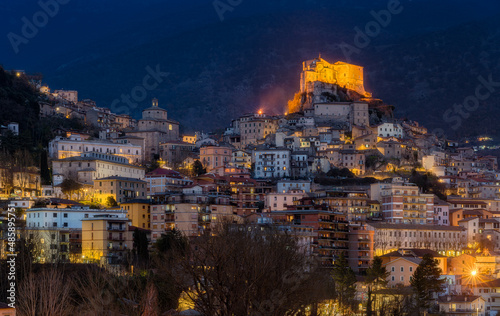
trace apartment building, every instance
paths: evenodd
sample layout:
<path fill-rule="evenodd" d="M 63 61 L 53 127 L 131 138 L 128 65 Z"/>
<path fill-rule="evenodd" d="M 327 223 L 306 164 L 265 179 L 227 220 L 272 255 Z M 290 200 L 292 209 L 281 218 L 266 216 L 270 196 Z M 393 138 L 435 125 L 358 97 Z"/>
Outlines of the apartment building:
<path fill-rule="evenodd" d="M 82 219 L 82 257 L 85 262 L 93 262 L 103 264 L 118 264 L 124 262 L 127 251 L 133 249 L 133 231 L 130 230 L 130 222 L 124 213 L 120 214 L 102 214 Z"/>
<path fill-rule="evenodd" d="M 77 262 L 81 262 L 81 245 L 82 219 L 90 218 L 96 215 L 121 214 L 124 212 L 119 209 L 91 209 L 87 206 L 74 206 L 66 208 L 34 208 L 26 210 L 26 228 L 29 235 L 34 237 L 40 241 L 40 262 L 47 262 L 66 261 Z"/>
<path fill-rule="evenodd" d="M 220 167 L 224 167 L 230 163 L 232 159 L 232 150 L 230 147 L 222 146 L 205 146 L 200 148 L 200 161 L 206 169 L 207 173 L 215 169 Z"/>
<path fill-rule="evenodd" d="M 137 198 L 139 199 L 135 199 L 123 202 L 119 205 L 127 212 L 127 216 L 131 223 L 131 226 L 137 227 L 145 229 L 150 229 L 150 222 L 151 218 L 150 213 L 150 206 L 151 202 L 147 199 L 143 199 Z"/>
<path fill-rule="evenodd" d="M 139 179 L 122 177 L 114 176 L 109 177 L 94 179 L 94 201 L 106 206 L 108 197 L 112 197 L 117 203 L 121 203 L 136 199 L 145 199 L 147 192 L 147 182 Z"/>
<path fill-rule="evenodd" d="M 312 227 L 315 234 L 313 244 L 313 251 L 320 259 L 321 263 L 325 266 L 331 266 L 336 258 L 341 254 L 348 255 L 349 233 L 348 223 L 344 215 L 337 212 L 309 209 L 307 210 L 291 210 L 270 212 L 271 217 L 275 223 L 291 224 L 297 226 L 305 226 Z"/>
<path fill-rule="evenodd" d="M 396 251 L 400 248 L 424 248 L 432 250 L 448 256 L 453 256 L 460 255 L 467 246 L 467 232 L 465 228 L 461 227 L 446 226 L 419 224 L 397 224 L 377 222 L 367 223 L 368 229 L 374 231 L 374 243 L 375 255 L 382 255 L 392 251 Z"/>
<path fill-rule="evenodd" d="M 94 184 L 95 179 L 115 176 L 138 179 L 144 179 L 145 168 L 130 164 L 126 158 L 115 155 L 92 152 L 82 154 L 78 157 L 72 157 L 61 159 L 56 159 L 52 161 L 53 179 L 55 185 L 59 184 L 65 179 L 74 179 L 81 183 L 92 185 Z"/>
<path fill-rule="evenodd" d="M 434 194 L 422 194 L 417 185 L 406 183 L 376 183 L 371 185 L 370 191 L 372 199 L 378 200 L 381 204 L 381 210 L 385 221 L 391 223 L 431 224 L 434 223 Z"/>
<path fill-rule="evenodd" d="M 128 163 L 141 163 L 143 160 L 143 148 L 142 146 L 129 143 L 114 143 L 110 141 L 100 140 L 85 140 L 77 135 L 73 135 L 69 138 L 65 138 L 58 136 L 49 142 L 48 149 L 49 157 L 53 159 L 62 159 L 72 157 L 78 157 L 85 153 L 95 152 L 97 153 L 112 154 L 118 156 L 127 158 Z"/>
<path fill-rule="evenodd" d="M 258 149 L 254 150 L 253 156 L 253 160 L 255 165 L 254 170 L 255 174 L 255 178 L 281 178 L 290 176 L 290 150 L 283 148 L 267 148 L 265 149 Z"/>

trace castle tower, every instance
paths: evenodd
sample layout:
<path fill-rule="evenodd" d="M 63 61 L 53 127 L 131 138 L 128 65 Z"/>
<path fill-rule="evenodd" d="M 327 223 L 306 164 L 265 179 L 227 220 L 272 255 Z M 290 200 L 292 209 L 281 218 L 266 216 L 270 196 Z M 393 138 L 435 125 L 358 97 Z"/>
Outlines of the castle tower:
<path fill-rule="evenodd" d="M 154 107 L 158 107 L 158 99 L 157 98 L 153 98 L 152 101 L 152 106 Z"/>

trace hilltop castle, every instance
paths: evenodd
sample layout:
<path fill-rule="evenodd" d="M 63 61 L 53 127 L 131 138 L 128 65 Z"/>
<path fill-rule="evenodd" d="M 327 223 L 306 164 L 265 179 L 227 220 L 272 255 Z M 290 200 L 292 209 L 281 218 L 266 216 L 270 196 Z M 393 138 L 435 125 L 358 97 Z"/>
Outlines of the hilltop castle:
<path fill-rule="evenodd" d="M 300 85 L 300 92 L 309 92 L 311 84 L 317 81 L 330 84 L 335 84 L 341 87 L 356 91 L 356 92 L 365 97 L 371 97 L 371 94 L 365 91 L 363 81 L 363 67 L 342 62 L 339 61 L 333 64 L 330 63 L 320 57 L 303 62 L 303 70 L 301 74 Z"/>
<path fill-rule="evenodd" d="M 292 113 L 310 108 L 316 103 L 320 103 L 336 101 L 342 101 L 346 102 L 359 100 L 363 98 L 371 98 L 371 93 L 365 91 L 363 80 L 363 67 L 339 61 L 333 64 L 330 63 L 320 57 L 303 62 L 303 70 L 300 77 L 300 91 L 294 95 L 294 99 L 289 101 L 288 108 L 288 113 Z M 342 92 L 341 89 L 347 89 Z"/>

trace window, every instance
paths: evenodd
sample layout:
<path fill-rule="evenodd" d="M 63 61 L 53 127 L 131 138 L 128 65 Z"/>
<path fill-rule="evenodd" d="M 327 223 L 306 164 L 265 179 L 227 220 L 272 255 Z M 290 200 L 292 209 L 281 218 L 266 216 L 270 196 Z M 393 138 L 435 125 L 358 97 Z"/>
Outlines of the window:
<path fill-rule="evenodd" d="M 409 272 L 413 272 L 413 267 L 409 267 Z"/>
<path fill-rule="evenodd" d="M 401 273 L 402 272 L 404 272 L 404 267 L 402 265 L 400 268 Z"/>
<path fill-rule="evenodd" d="M 395 267 L 393 267 L 395 266 L 391 267 L 391 271 L 394 272 L 395 272 Z"/>

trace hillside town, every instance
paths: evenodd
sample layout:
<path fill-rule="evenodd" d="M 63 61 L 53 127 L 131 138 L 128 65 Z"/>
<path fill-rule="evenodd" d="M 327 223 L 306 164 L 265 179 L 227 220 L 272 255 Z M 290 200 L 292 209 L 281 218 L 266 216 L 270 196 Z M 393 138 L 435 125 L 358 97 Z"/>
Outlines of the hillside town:
<path fill-rule="evenodd" d="M 169 233 L 175 232 L 195 244 L 197 239 L 219 233 L 219 224 L 289 235 L 296 239 L 304 257 L 314 257 L 321 269 L 331 274 L 345 261 L 345 269 L 355 276 L 349 314 L 345 310 L 337 315 L 371 315 L 372 309 L 397 303 L 403 311 L 407 300 L 415 292 L 416 273 L 427 263 L 440 269 L 436 282 L 440 285 L 425 302 L 428 313 L 438 315 L 496 315 L 500 310 L 500 173 L 496 156 L 482 154 L 479 147 L 483 139 L 453 140 L 433 134 L 416 121 L 395 117 L 393 106 L 365 91 L 363 67 L 342 62 L 331 63 L 320 57 L 303 62 L 298 91 L 282 109 L 256 108 L 255 113 L 242 113 L 219 133 L 203 131 L 188 133 L 162 105 L 162 100 L 153 98 L 138 120 L 127 114 L 115 113 L 89 99 L 79 100 L 78 91 L 54 90 L 22 71 L 12 73 L 29 81 L 39 92 L 39 117 L 81 122 L 82 129 L 51 125 L 52 137 L 45 148 L 46 164 L 33 163 L 23 152 L 16 152 L 15 160 L 2 160 L 0 167 L 1 213 L 0 259 L 9 259 L 8 208 L 16 208 L 17 229 L 37 245 L 36 264 L 55 264 L 94 265 L 118 275 L 131 272 L 138 265 L 131 264 L 131 253 L 136 253 L 140 235 L 146 245 L 146 255 L 153 252 Z M 2 140 L 14 138 L 23 132 L 18 122 L 1 122 Z M 182 294 L 177 311 L 197 309 Z M 379 264 L 383 280 L 370 281 L 375 264 Z M 345 302 L 339 297 L 333 305 L 339 310 Z M 319 309 L 307 315 L 320 315 Z"/>

